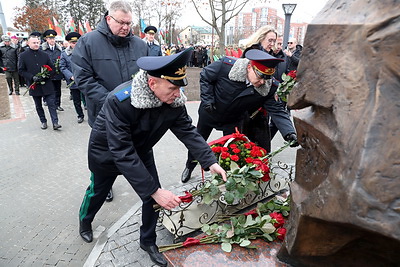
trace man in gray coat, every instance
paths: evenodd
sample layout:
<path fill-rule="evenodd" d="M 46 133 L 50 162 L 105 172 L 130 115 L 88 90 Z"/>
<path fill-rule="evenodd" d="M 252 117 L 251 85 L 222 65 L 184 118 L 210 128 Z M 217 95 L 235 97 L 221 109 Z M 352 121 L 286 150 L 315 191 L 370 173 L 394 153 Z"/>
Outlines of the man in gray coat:
<path fill-rule="evenodd" d="M 105 15 L 95 30 L 86 34 L 80 38 L 71 57 L 73 73 L 75 78 L 75 82 L 85 95 L 87 106 L 88 123 L 92 127 L 97 116 L 108 94 L 120 84 L 130 80 L 135 73 L 139 70 L 136 63 L 137 59 L 148 54 L 148 50 L 146 44 L 138 37 L 133 35 L 131 28 L 132 22 L 132 10 L 129 4 L 124 1 L 116 1 L 111 3 L 109 10 Z M 113 200 L 112 190 L 107 199 L 107 202 Z"/>

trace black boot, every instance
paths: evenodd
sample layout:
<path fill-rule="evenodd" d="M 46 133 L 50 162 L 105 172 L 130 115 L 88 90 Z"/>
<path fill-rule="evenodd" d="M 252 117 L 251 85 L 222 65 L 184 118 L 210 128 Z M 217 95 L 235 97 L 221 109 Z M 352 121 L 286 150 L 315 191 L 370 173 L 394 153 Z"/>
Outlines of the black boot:
<path fill-rule="evenodd" d="M 189 164 L 191 165 L 187 165 L 184 170 L 181 177 L 181 181 L 184 183 L 188 182 L 190 180 L 191 176 L 191 175 L 193 171 L 196 166 L 197 165 Z"/>
<path fill-rule="evenodd" d="M 84 241 L 88 243 L 92 242 L 93 238 L 93 233 L 91 223 L 85 223 L 81 221 L 80 222 L 79 231 L 80 235 L 83 239 Z"/>
<path fill-rule="evenodd" d="M 140 244 L 140 248 L 146 251 L 149 255 L 151 260 L 156 264 L 160 266 L 167 266 L 168 264 L 167 260 L 165 258 L 161 252 L 160 254 L 158 247 L 155 245 L 145 246 L 147 245 Z"/>
<path fill-rule="evenodd" d="M 106 198 L 106 202 L 111 202 L 113 199 L 113 193 L 112 188 L 111 188 Z"/>

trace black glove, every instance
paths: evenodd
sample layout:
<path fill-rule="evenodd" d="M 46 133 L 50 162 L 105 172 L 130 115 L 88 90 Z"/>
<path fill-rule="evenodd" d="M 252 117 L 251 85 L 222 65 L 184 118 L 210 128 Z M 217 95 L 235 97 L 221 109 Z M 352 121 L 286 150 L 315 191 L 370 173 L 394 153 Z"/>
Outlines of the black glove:
<path fill-rule="evenodd" d="M 291 133 L 287 135 L 286 135 L 284 139 L 289 142 L 295 141 L 289 146 L 291 147 L 295 147 L 299 146 L 299 144 L 297 140 L 297 135 L 295 133 Z"/>
<path fill-rule="evenodd" d="M 205 105 L 205 107 L 204 107 L 207 112 L 211 114 L 213 114 L 216 110 L 216 108 L 214 104 L 212 103 Z"/>
<path fill-rule="evenodd" d="M 34 76 L 33 76 L 32 80 L 34 81 L 32 82 L 38 83 L 42 82 L 44 79 L 42 77 Z"/>

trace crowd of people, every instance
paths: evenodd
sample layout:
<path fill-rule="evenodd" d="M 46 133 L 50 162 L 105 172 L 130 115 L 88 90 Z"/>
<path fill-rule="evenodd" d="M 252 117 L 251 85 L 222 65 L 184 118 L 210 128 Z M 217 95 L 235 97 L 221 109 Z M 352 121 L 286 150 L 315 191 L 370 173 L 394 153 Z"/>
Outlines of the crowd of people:
<path fill-rule="evenodd" d="M 34 101 L 42 130 L 47 129 L 47 121 L 42 104 L 47 104 L 54 130 L 60 129 L 57 113 L 64 110 L 61 105 L 61 81 L 65 80 L 70 91 L 79 124 L 83 122 L 85 117 L 82 102 L 87 109 L 88 124 L 92 129 L 89 140 L 88 156 L 90 175 L 90 183 L 86 190 L 79 212 L 79 234 L 85 242 L 93 242 L 92 223 L 96 214 L 105 201 L 113 201 L 112 186 L 118 175 L 122 174 L 142 200 L 142 224 L 140 228 L 140 247 L 148 253 L 152 261 L 161 266 L 167 266 L 167 261 L 157 249 L 155 229 L 159 213 L 152 208 L 155 203 L 169 210 L 179 205 L 180 199 L 170 191 L 162 189 L 153 156 L 153 147 L 167 131 L 171 130 L 188 149 L 188 159 L 181 178 L 182 183 L 188 181 L 197 162 L 205 169 L 221 175 L 225 179 L 226 175 L 206 142 L 213 129 L 221 130 L 225 136 L 238 129 L 270 152 L 270 141 L 274 134 L 270 134 L 270 125 L 280 132 L 286 141 L 291 141 L 293 146 L 297 146 L 297 136 L 285 103 L 276 99 L 275 94 L 283 73 L 296 69 L 301 55 L 301 47 L 294 39 L 290 39 L 286 50 L 282 48 L 282 37 L 270 26 L 261 27 L 251 38 L 239 57 L 223 56 L 218 60 L 211 59 L 209 46 L 160 45 L 156 38 L 157 28 L 149 25 L 144 31 L 146 35 L 143 40 L 132 33 L 132 9 L 128 1 L 113 1 L 94 31 L 82 35 L 71 31 L 64 42 L 57 44 L 55 40 L 56 32 L 50 29 L 42 34 L 33 31 L 25 43 L 13 37 L 3 36 L 0 50 L 1 66 L 6 75 L 10 95 L 14 92 L 19 96 L 21 85 L 26 85 Z M 199 118 L 197 127 L 193 126 L 185 107 L 186 98 L 181 88 L 187 85 L 186 66 L 201 68 Z"/>

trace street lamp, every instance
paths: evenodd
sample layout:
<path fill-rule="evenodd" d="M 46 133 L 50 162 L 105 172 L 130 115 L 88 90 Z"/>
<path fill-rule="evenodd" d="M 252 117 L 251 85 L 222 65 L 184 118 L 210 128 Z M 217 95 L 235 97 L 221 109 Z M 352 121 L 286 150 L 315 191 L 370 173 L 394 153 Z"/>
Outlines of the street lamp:
<path fill-rule="evenodd" d="M 290 22 L 291 16 L 293 13 L 297 5 L 298 4 L 282 4 L 283 9 L 285 14 L 285 20 L 283 44 L 282 45 L 283 49 L 286 49 L 289 35 L 290 31 Z"/>

